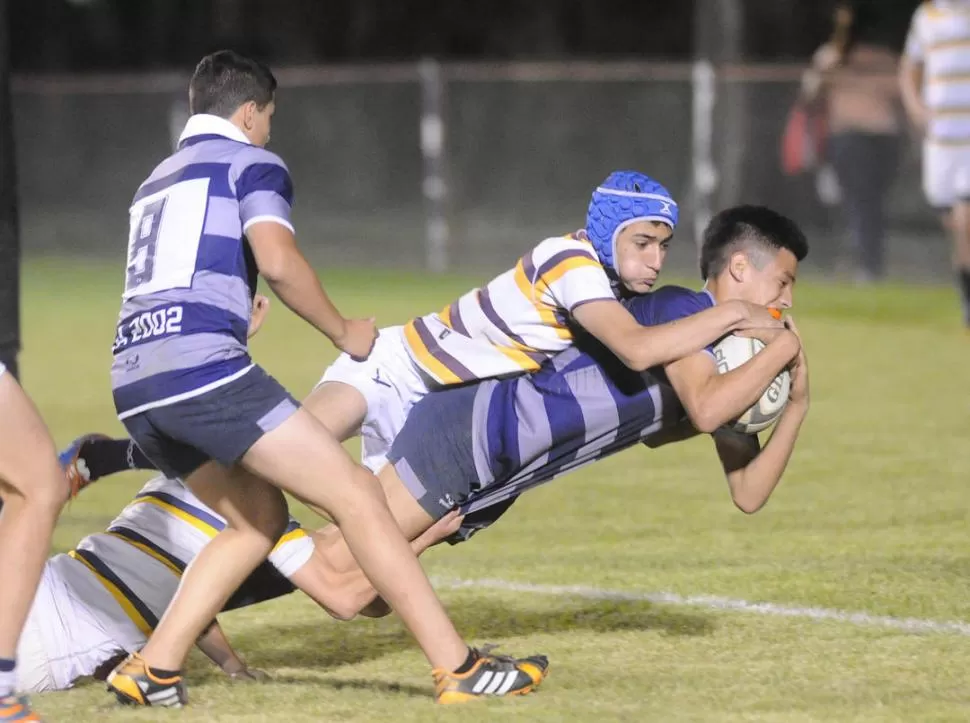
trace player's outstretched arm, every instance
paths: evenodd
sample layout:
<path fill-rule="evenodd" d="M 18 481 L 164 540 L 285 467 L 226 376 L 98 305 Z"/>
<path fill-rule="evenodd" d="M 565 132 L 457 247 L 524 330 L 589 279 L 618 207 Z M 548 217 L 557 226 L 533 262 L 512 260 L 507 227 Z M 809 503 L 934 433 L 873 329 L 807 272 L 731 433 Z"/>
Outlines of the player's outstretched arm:
<path fill-rule="evenodd" d="M 736 300 L 730 301 L 681 319 L 655 326 L 642 326 L 620 302 L 611 300 L 597 300 L 576 307 L 572 313 L 577 322 L 611 351 L 631 370 L 640 371 L 681 359 L 701 350 L 732 331 L 754 328 L 780 328 L 782 323 L 773 317 L 767 308 Z"/>
<path fill-rule="evenodd" d="M 368 617 L 381 617 L 390 613 L 390 608 L 381 600 L 367 578 L 356 564 L 339 570 L 330 561 L 329 548 L 344 544 L 338 527 L 332 525 L 310 534 L 314 542 L 314 551 L 309 561 L 288 578 L 293 584 L 321 606 L 333 617 L 340 620 L 349 620 L 366 611 Z M 454 533 L 460 526 L 462 518 L 456 511 L 448 514 L 411 542 L 412 549 L 417 556 L 434 544 Z"/>
<path fill-rule="evenodd" d="M 218 621 L 214 620 L 210 626 L 197 641 L 196 646 L 224 672 L 235 680 L 247 680 L 252 681 L 265 679 L 269 677 L 262 671 L 249 669 L 233 648 Z"/>
<path fill-rule="evenodd" d="M 329 338 L 335 346 L 356 358 L 366 358 L 369 354 L 377 334 L 374 320 L 346 320 L 336 308 L 323 288 L 316 273 L 298 248 L 295 236 L 289 228 L 273 221 L 253 223 L 246 231 L 260 273 L 286 306 Z"/>
<path fill-rule="evenodd" d="M 793 362 L 800 351 L 800 341 L 794 332 L 785 330 L 768 343 L 764 350 L 742 365 L 724 374 L 718 374 L 714 361 L 708 353 L 700 352 L 666 365 L 665 372 L 695 428 L 700 432 L 711 433 L 752 407 L 779 373 Z"/>
<path fill-rule="evenodd" d="M 757 435 L 745 435 L 726 429 L 719 431 L 714 435 L 716 447 L 726 475 L 733 501 L 738 508 L 749 514 L 756 512 L 765 504 L 779 482 L 788 464 L 801 427 L 809 409 L 808 370 L 804 352 L 800 351 L 792 368 L 792 386 L 788 404 L 775 426 L 768 443 L 760 451 Z"/>

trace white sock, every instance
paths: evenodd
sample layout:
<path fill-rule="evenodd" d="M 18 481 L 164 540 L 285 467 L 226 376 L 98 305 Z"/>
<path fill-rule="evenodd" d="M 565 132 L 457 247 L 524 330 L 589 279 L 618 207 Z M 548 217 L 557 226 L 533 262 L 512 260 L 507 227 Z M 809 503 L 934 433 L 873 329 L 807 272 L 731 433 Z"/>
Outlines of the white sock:
<path fill-rule="evenodd" d="M 17 679 L 16 668 L 12 672 L 0 671 L 0 697 L 4 697 L 14 693 L 17 685 Z"/>

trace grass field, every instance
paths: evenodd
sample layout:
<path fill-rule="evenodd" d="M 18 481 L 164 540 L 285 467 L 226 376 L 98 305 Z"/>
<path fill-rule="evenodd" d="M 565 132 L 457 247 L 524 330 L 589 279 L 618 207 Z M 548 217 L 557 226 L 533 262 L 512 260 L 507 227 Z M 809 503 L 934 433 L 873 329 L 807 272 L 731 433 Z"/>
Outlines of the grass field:
<path fill-rule="evenodd" d="M 811 607 L 935 621 L 970 620 L 967 508 L 970 467 L 967 337 L 958 325 L 953 294 L 946 288 L 894 287 L 865 290 L 799 283 L 795 308 L 811 368 L 812 409 L 787 475 L 765 510 L 750 518 L 733 509 L 710 442 L 704 438 L 657 451 L 631 450 L 528 494 L 498 525 L 462 547 L 433 550 L 424 560 L 436 580 L 502 580 L 492 587 L 444 585 L 442 595 L 462 631 L 475 643 L 500 642 L 506 651 L 549 653 L 553 672 L 537 695 L 441 710 L 432 704 L 429 669 L 397 620 L 335 623 L 299 595 L 223 616 L 223 624 L 250 665 L 270 671 L 275 682 L 254 686 L 231 685 L 197 655 L 189 668 L 191 706 L 183 712 L 118 710 L 98 683 L 36 698 L 37 708 L 52 721 L 182 720 L 187 721 L 471 721 L 494 717 L 534 721 L 966 721 L 970 715 L 970 637 L 958 631 L 920 634 L 850 622 L 767 615 L 544 591 L 510 592 L 499 585 L 559 585 L 642 593 L 717 596 L 794 608 Z M 122 270 L 90 263 L 42 262 L 25 267 L 23 377 L 61 444 L 86 431 L 122 432 L 113 414 L 107 371 Z M 478 279 L 332 271 L 324 274 L 334 297 L 348 313 L 375 314 L 384 326 L 441 306 Z M 278 303 L 254 346 L 254 356 L 299 396 L 307 393 L 335 352 Z M 54 544 L 61 551 L 109 521 L 146 477 L 131 474 L 94 485 L 63 516 Z"/>

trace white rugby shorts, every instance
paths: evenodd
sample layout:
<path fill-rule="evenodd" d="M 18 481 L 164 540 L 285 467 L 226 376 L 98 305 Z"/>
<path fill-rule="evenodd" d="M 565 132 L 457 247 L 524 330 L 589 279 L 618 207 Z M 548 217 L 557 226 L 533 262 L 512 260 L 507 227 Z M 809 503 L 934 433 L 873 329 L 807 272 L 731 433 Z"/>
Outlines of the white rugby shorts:
<path fill-rule="evenodd" d="M 934 208 L 945 209 L 960 201 L 970 201 L 970 145 L 945 145 L 926 140 L 924 144 L 922 161 L 923 181 L 923 190 L 928 201 Z"/>
<path fill-rule="evenodd" d="M 361 430 L 362 464 L 375 473 L 385 465 L 391 445 L 404 424 L 411 407 L 427 394 L 434 383 L 413 361 L 408 352 L 402 326 L 382 328 L 369 358 L 362 362 L 355 361 L 344 352 L 325 372 L 318 385 L 328 382 L 340 382 L 356 388 L 366 400 L 367 410 Z"/>

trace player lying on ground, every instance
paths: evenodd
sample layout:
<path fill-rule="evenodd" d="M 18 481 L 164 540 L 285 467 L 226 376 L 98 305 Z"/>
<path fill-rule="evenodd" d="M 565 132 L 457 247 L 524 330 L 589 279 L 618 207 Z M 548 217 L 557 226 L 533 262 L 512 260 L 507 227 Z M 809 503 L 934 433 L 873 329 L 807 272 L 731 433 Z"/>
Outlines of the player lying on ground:
<path fill-rule="evenodd" d="M 161 162 L 138 189 L 131 204 L 127 271 L 113 352 L 112 387 L 117 415 L 144 454 L 169 478 L 181 478 L 199 499 L 226 519 L 226 527 L 200 552 L 144 648 L 108 675 L 108 688 L 122 703 L 175 707 L 188 701 L 180 668 L 193 645 L 231 595 L 269 554 L 287 525 L 286 490 L 338 521 L 360 566 L 401 617 L 431 664 L 438 702 L 457 702 L 485 693 L 481 680 L 501 673 L 509 684 L 487 694 L 515 695 L 531 691 L 545 676 L 548 661 L 541 656 L 518 660 L 472 651 L 455 629 L 409 545 L 397 527 L 375 477 L 353 461 L 332 434 L 250 358 L 246 340 L 251 290 L 246 283 L 245 246 L 250 245 L 259 271 L 284 303 L 350 355 L 366 358 L 377 334 L 372 321 L 348 321 L 335 309 L 297 245 L 291 220 L 293 183 L 282 159 L 267 150 L 277 82 L 267 67 L 226 50 L 201 60 L 189 84 L 190 116 L 175 153 Z"/>
<path fill-rule="evenodd" d="M 494 522 L 525 491 L 566 472 L 642 442 L 651 448 L 706 433 L 712 435 L 735 505 L 749 514 L 763 507 L 784 472 L 808 409 L 808 370 L 797 332 L 789 319 L 789 329 L 780 331 L 754 359 L 727 373 L 718 374 L 710 349 L 694 353 L 644 374 L 632 372 L 598 343 L 584 344 L 557 355 L 533 375 L 500 381 L 494 380 L 430 394 L 414 407 L 393 445 L 388 464 L 379 475 L 396 518 L 407 536 L 416 536 L 458 505 L 465 516 L 456 539 L 463 539 Z M 640 324 L 653 325 L 683 318 L 735 298 L 780 309 L 790 308 L 798 261 L 807 256 L 807 240 L 793 222 L 765 208 L 740 207 L 717 214 L 705 234 L 700 271 L 707 284 L 701 292 L 670 286 L 628 301 L 628 307 Z M 790 400 L 763 450 L 756 436 L 739 434 L 723 427 L 754 404 L 779 373 L 790 366 L 793 376 Z M 353 559 L 339 540 L 339 530 L 330 527 L 324 535 L 331 544 L 326 555 L 337 571 L 354 568 Z M 379 599 L 368 608 L 369 615 L 377 614 Z"/>
<path fill-rule="evenodd" d="M 432 393 L 414 407 L 392 450 L 391 461 L 379 475 L 395 516 L 407 536 L 415 537 L 457 506 L 465 513 L 459 540 L 494 522 L 522 492 L 575 468 L 642 442 L 654 447 L 705 433 L 713 435 L 735 505 L 750 514 L 762 506 L 781 478 L 808 408 L 808 371 L 797 332 L 782 329 L 753 360 L 730 372 L 719 376 L 709 349 L 694 353 L 643 375 L 631 372 L 599 344 L 585 344 L 557 355 L 532 375 Z M 793 222 L 765 208 L 740 207 L 717 214 L 705 234 L 700 271 L 707 284 L 701 293 L 673 286 L 628 301 L 629 308 L 640 324 L 658 324 L 686 317 L 735 298 L 780 309 L 790 308 L 798 261 L 807 255 L 807 241 Z M 783 368 L 794 367 L 790 400 L 763 450 L 755 436 L 740 435 L 722 428 L 754 403 Z M 354 562 L 341 540 L 338 528 L 325 529 L 326 558 L 336 571 L 354 570 Z M 362 607 L 373 616 L 386 609 L 379 600 L 365 607 L 359 599 L 329 602 L 344 617 Z"/>
<path fill-rule="evenodd" d="M 0 362 L 0 721 L 40 721 L 39 717 L 31 711 L 28 700 L 14 695 L 18 671 L 18 645 L 31 604 L 36 592 L 57 518 L 68 496 L 52 439 L 35 406 L 4 365 Z"/>
<path fill-rule="evenodd" d="M 48 560 L 18 648 L 18 689 L 25 693 L 68 689 L 84 676 L 102 678 L 123 656 L 141 649 L 174 595 L 185 568 L 226 523 L 178 481 L 159 477 L 147 483 L 104 532 L 85 536 L 70 553 L 56 555 Z M 294 519 L 270 555 L 230 598 L 222 611 L 245 607 L 301 590 L 329 611 L 330 601 L 351 601 L 358 606 L 373 597 L 373 588 L 360 571 L 336 574 L 313 545 L 319 533 L 304 530 Z M 195 644 L 232 679 L 257 679 L 265 676 L 258 671 L 250 671 L 229 644 L 216 620 Z M 457 529 L 456 515 L 444 520 L 411 544 L 416 554 Z"/>

